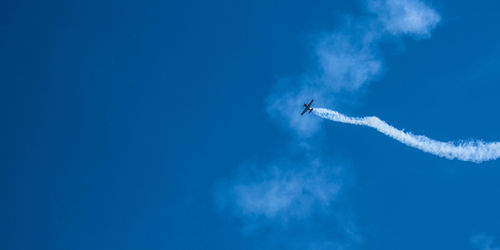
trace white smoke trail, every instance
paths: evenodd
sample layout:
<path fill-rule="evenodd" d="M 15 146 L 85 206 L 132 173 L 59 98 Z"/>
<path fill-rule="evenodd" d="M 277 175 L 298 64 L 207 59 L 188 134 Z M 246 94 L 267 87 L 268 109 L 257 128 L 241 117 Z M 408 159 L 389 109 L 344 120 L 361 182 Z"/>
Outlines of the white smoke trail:
<path fill-rule="evenodd" d="M 435 155 L 449 159 L 456 159 L 464 161 L 469 161 L 479 163 L 484 161 L 496 159 L 500 157 L 500 142 L 489 142 L 489 143 L 478 140 L 458 143 L 456 142 L 445 142 L 437 141 L 421 135 L 414 135 L 395 128 L 375 116 L 363 117 L 349 117 L 338 112 L 323 108 L 314 108 L 313 113 L 322 118 L 344 123 L 371 127 L 388 136 L 402 143 L 407 145 Z"/>

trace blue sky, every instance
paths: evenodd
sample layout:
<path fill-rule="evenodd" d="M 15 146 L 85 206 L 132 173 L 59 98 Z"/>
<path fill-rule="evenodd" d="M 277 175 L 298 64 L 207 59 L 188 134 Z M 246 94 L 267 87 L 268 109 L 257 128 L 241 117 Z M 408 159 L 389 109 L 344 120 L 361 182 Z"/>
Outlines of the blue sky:
<path fill-rule="evenodd" d="M 323 121 L 311 115 L 295 120 L 301 104 L 314 96 L 316 104 L 355 116 L 375 115 L 397 127 L 443 141 L 478 139 L 500 142 L 500 118 L 495 114 L 500 104 L 500 61 L 498 5 L 496 1 L 365 0 L 351 1 L 164 1 L 87 1 L 81 3 L 64 1 L 19 1 L 4 3 L 0 17 L 1 106 L 0 179 L 2 203 L 0 210 L 0 249 L 500 249 L 500 162 L 491 160 L 480 164 L 440 158 L 406 146 L 368 128 Z M 404 18 L 410 12 L 426 17 L 416 24 Z M 363 59 L 325 63 L 339 55 Z M 338 43 L 338 34 L 348 38 L 349 43 Z M 355 77 L 366 68 L 372 69 L 362 78 Z"/>

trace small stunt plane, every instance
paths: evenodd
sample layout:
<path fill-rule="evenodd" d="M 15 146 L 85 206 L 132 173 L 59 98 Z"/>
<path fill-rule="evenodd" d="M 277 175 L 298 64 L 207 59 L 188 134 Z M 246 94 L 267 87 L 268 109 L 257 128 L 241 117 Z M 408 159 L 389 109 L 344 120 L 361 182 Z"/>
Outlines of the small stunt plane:
<path fill-rule="evenodd" d="M 306 113 L 308 110 L 309 112 L 307 113 L 311 113 L 313 110 L 313 108 L 311 106 L 314 100 L 312 99 L 309 104 L 305 104 L 304 102 L 304 107 L 305 107 L 301 114 L 302 115 Z"/>

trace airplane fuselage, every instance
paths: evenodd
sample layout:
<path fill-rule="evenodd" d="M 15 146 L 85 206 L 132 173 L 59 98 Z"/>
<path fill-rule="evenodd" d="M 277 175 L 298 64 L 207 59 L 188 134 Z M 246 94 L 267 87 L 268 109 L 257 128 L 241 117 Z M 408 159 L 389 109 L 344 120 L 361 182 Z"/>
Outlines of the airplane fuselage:
<path fill-rule="evenodd" d="M 304 104 L 304 108 L 305 107 L 301 114 L 302 116 L 305 112 L 310 111 L 307 113 L 311 113 L 313 110 L 313 108 L 311 106 L 314 100 L 311 100 L 309 104 Z"/>

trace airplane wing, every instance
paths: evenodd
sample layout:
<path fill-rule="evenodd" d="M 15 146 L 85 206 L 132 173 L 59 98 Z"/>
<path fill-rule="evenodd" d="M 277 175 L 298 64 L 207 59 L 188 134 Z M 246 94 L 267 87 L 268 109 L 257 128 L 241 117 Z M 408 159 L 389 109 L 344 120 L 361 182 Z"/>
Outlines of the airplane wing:
<path fill-rule="evenodd" d="M 312 104 L 314 100 L 313 98 L 307 106 L 310 107 Z"/>
<path fill-rule="evenodd" d="M 306 114 L 307 109 L 307 108 L 303 110 L 301 114 L 302 116 L 305 112 Z"/>

